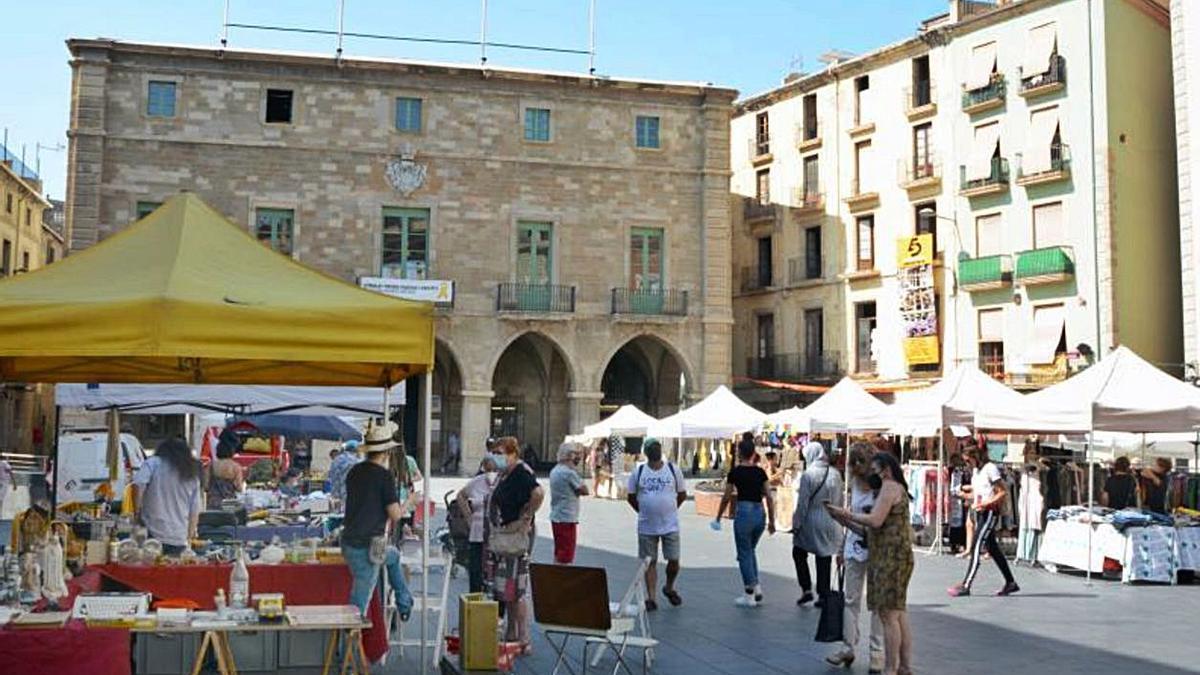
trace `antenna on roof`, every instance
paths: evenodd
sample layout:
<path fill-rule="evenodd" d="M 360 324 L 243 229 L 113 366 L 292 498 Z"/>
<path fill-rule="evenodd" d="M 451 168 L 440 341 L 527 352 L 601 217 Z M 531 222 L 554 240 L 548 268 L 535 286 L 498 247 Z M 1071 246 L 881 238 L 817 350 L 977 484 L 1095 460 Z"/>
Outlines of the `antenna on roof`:
<path fill-rule="evenodd" d="M 595 16 L 596 0 L 590 0 L 589 5 L 589 75 L 595 75 L 595 57 L 596 53 L 595 46 Z"/>
<path fill-rule="evenodd" d="M 345 0 L 338 0 L 337 4 L 338 8 L 337 40 L 336 55 L 336 62 L 341 66 L 342 60 L 344 32 L 344 20 Z"/>
<path fill-rule="evenodd" d="M 804 59 L 802 55 L 796 54 L 789 60 L 783 82 L 785 84 L 792 82 L 805 76 L 804 67 Z"/>
<path fill-rule="evenodd" d="M 838 49 L 831 49 L 820 56 L 819 61 L 828 67 L 835 66 L 856 56 L 851 52 Z"/>
<path fill-rule="evenodd" d="M 222 29 L 220 35 L 220 42 L 222 49 L 227 48 L 229 29 L 230 0 L 224 0 L 223 7 Z"/>
<path fill-rule="evenodd" d="M 481 35 L 480 39 L 481 53 L 481 65 L 486 65 L 487 59 L 487 0 L 481 0 Z"/>

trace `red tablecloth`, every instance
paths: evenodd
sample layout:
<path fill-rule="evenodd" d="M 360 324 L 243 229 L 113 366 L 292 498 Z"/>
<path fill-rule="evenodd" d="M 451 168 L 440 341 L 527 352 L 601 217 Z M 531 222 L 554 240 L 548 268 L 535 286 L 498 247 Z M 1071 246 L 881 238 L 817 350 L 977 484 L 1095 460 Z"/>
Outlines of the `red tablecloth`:
<path fill-rule="evenodd" d="M 200 604 L 202 608 L 213 609 L 216 589 L 228 587 L 231 565 L 130 566 L 112 564 L 95 567 L 105 579 L 109 588 L 113 584 L 152 594 L 156 598 L 188 598 Z M 278 565 L 249 565 L 251 593 L 282 592 L 288 605 L 349 605 L 351 577 L 348 567 L 342 564 L 282 564 Z M 374 662 L 382 658 L 388 648 L 381 601 L 378 589 L 367 612 L 373 627 L 363 632 L 364 648 L 369 659 Z"/>
<path fill-rule="evenodd" d="M 63 675 L 72 674 L 103 675 L 129 675 L 131 671 L 130 636 L 128 630 L 108 628 L 88 628 L 80 621 L 71 621 L 62 629 L 28 629 L 24 630 L 0 629 L 0 672 L 19 673 L 26 675 Z"/>

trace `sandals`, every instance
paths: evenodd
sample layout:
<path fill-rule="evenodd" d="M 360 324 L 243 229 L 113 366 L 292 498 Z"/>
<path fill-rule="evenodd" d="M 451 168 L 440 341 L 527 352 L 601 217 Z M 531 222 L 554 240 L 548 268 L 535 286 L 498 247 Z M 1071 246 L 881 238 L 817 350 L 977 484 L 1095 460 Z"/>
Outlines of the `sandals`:
<path fill-rule="evenodd" d="M 664 587 L 662 590 L 663 595 L 667 598 L 671 605 L 676 607 L 681 606 L 683 602 L 682 598 L 677 591 Z"/>
<path fill-rule="evenodd" d="M 652 612 L 657 611 L 658 607 L 656 600 L 647 599 L 645 602 L 645 607 L 647 612 Z"/>

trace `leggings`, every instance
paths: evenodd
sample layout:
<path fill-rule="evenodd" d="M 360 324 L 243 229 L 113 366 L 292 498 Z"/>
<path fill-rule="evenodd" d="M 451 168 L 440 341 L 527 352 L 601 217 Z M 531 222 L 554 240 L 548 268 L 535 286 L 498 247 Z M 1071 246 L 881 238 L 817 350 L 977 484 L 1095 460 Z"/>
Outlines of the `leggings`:
<path fill-rule="evenodd" d="M 813 585 L 808 566 L 807 558 L 808 552 L 801 548 L 793 546 L 792 554 L 798 581 L 802 591 L 806 593 L 811 592 Z M 818 597 L 823 597 L 828 594 L 830 587 L 831 556 L 820 556 L 814 555 L 816 571 L 816 585 Z"/>
<path fill-rule="evenodd" d="M 984 546 L 998 567 L 1007 584 L 1015 582 L 1008 563 L 1001 550 L 996 538 L 995 529 L 998 518 L 996 511 L 990 510 L 982 512 L 976 512 L 976 522 L 974 544 L 968 569 L 962 585 L 969 590 L 974 581 L 980 565 L 982 553 Z"/>

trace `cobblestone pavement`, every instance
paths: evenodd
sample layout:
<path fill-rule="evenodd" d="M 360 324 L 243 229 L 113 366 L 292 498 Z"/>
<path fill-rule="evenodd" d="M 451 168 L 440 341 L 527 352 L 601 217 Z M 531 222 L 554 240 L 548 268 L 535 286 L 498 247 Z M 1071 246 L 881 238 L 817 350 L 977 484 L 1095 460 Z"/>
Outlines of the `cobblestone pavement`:
<path fill-rule="evenodd" d="M 994 598 L 990 593 L 1002 583 L 994 566 L 985 561 L 975 586 L 978 596 L 951 600 L 944 589 L 962 577 L 964 562 L 955 558 L 919 556 L 909 594 L 917 672 L 989 674 L 1053 673 L 1059 675 L 1091 673 L 1170 674 L 1200 672 L 1200 621 L 1196 615 L 1200 586 L 1132 586 L 1097 580 L 1090 588 L 1081 577 L 1021 567 L 1015 569 L 1023 592 L 1010 598 Z M 661 602 L 662 608 L 652 616 L 652 631 L 662 643 L 653 672 L 666 675 L 837 673 L 822 660 L 831 647 L 811 641 L 820 612 L 796 607 L 797 590 L 788 536 L 764 537 L 758 551 L 767 601 L 761 609 L 739 609 L 732 604 L 740 588 L 730 526 L 714 533 L 688 502 L 681 509 L 683 572 L 678 586 L 685 603 L 678 609 Z M 611 597 L 620 593 L 629 582 L 636 560 L 635 518 L 626 504 L 586 498 L 582 508 L 578 564 L 607 568 Z M 535 625 L 535 654 L 520 661 L 517 673 L 550 673 L 553 663 L 552 652 Z M 411 650 L 403 660 L 394 655 L 380 673 L 416 673 L 416 654 Z M 552 543 L 542 536 L 536 544 L 535 560 L 549 561 Z M 462 482 L 435 478 L 433 492 L 438 495 Z M 549 534 L 548 503 L 539 514 L 539 533 Z M 866 673 L 865 653 L 851 670 L 841 672 Z M 452 595 L 465 589 L 465 573 L 453 582 Z M 610 658 L 590 672 L 612 672 Z"/>

